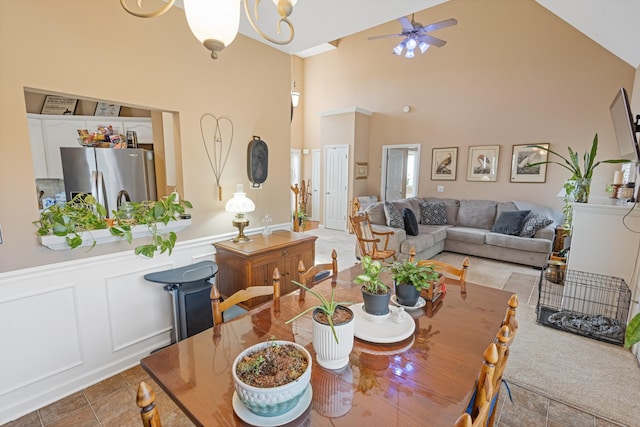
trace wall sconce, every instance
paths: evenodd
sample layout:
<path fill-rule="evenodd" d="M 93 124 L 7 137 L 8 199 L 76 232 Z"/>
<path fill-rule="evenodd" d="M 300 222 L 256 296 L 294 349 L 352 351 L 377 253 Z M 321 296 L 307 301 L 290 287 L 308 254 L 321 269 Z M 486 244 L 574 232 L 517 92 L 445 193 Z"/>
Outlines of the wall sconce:
<path fill-rule="evenodd" d="M 188 24 L 195 37 L 210 51 L 212 59 L 217 59 L 218 53 L 231 43 L 235 38 L 238 32 L 240 16 L 240 6 L 237 0 L 184 0 L 184 8 Z M 283 45 L 292 42 L 294 35 L 294 27 L 288 18 L 292 12 L 297 0 L 272 0 L 281 18 L 276 25 L 278 35 L 281 35 L 280 26 L 283 22 L 289 27 L 289 38 L 282 40 L 273 38 L 261 31 L 254 20 L 258 20 L 258 5 L 261 0 L 255 0 L 253 15 L 249 12 L 249 0 L 242 0 L 247 17 L 253 29 L 263 38 L 275 44 Z M 160 9 L 150 12 L 142 12 L 142 0 L 137 0 L 138 11 L 126 6 L 127 0 L 120 0 L 121 5 L 125 11 L 134 16 L 142 18 L 152 18 L 163 15 L 173 6 L 176 0 L 168 0 Z"/>
<path fill-rule="evenodd" d="M 239 232 L 238 236 L 234 237 L 231 241 L 235 242 L 246 242 L 251 240 L 248 237 L 244 235 L 244 228 L 249 225 L 249 220 L 244 215 L 255 210 L 255 205 L 250 199 L 246 197 L 246 193 L 243 192 L 243 185 L 238 183 L 236 192 L 234 193 L 234 197 L 227 202 L 224 209 L 229 212 L 237 214 L 232 223 L 234 227 L 238 228 Z"/>
<path fill-rule="evenodd" d="M 291 101 L 293 108 L 296 108 L 297 107 L 299 103 L 300 93 L 296 91 L 295 90 L 295 81 L 293 81 L 292 84 L 291 97 Z"/>

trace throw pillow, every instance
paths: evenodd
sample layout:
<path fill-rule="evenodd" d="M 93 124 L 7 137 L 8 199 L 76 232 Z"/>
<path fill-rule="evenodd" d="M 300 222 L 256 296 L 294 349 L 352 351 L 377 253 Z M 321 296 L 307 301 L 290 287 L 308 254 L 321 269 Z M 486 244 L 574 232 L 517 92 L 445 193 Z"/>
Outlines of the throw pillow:
<path fill-rule="evenodd" d="M 389 202 L 385 201 L 384 204 L 384 208 L 386 219 L 386 225 L 395 228 L 404 228 L 404 221 L 402 216 L 400 212 L 394 205 Z"/>
<path fill-rule="evenodd" d="M 515 211 L 506 211 L 501 213 L 491 229 L 492 232 L 510 235 L 518 235 L 522 229 L 525 220 L 531 211 L 529 210 L 517 210 Z"/>
<path fill-rule="evenodd" d="M 553 223 L 553 220 L 552 220 L 532 211 L 528 215 L 523 224 L 522 230 L 520 231 L 519 235 L 523 237 L 533 237 L 538 230 L 543 228 Z"/>
<path fill-rule="evenodd" d="M 446 207 L 444 202 L 425 202 L 420 204 L 421 219 L 421 223 L 427 225 L 443 225 L 447 224 L 447 214 Z"/>
<path fill-rule="evenodd" d="M 419 232 L 418 227 L 418 223 L 413 210 L 408 208 L 404 208 L 402 212 L 404 223 L 404 227 L 407 234 L 413 236 L 417 236 Z"/>

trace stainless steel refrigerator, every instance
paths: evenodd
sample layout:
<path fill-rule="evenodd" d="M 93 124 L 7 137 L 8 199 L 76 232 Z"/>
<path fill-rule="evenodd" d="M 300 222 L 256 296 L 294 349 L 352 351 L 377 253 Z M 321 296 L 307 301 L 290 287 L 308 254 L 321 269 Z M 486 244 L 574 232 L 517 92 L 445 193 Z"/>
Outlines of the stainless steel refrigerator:
<path fill-rule="evenodd" d="M 123 202 L 128 197 L 130 202 L 141 202 L 145 200 L 157 200 L 154 159 L 153 151 L 142 149 L 120 149 L 73 147 L 60 147 L 61 154 L 63 174 L 67 202 L 79 193 L 89 193 L 95 196 L 99 203 L 103 204 L 111 217 L 113 211 L 117 210 L 118 198 Z"/>

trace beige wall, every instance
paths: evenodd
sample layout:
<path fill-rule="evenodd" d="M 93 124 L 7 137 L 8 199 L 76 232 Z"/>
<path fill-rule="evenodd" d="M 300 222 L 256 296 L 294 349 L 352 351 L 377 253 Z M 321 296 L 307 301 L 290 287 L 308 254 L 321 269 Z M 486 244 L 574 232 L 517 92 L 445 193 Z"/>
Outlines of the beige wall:
<path fill-rule="evenodd" d="M 598 159 L 617 158 L 618 152 L 608 107 L 620 86 L 624 86 L 631 94 L 636 70 L 533 1 L 527 0 L 452 0 L 415 15 L 416 20 L 424 24 L 455 17 L 459 24 L 433 34 L 449 42 L 443 47 L 430 49 L 412 59 L 392 55 L 391 50 L 400 39 L 367 40 L 369 36 L 398 33 L 400 24 L 392 22 L 341 40 L 337 49 L 305 60 L 304 141 L 307 148 L 321 145 L 321 112 L 356 106 L 372 111 L 370 134 L 368 185 L 359 194 L 379 194 L 382 145 L 421 143 L 422 147 L 419 196 L 436 195 L 436 185 L 445 185 L 444 197 L 532 201 L 560 208 L 563 200 L 555 197 L 568 175 L 564 169 L 552 165 L 548 170 L 546 184 L 509 183 L 512 145 L 549 142 L 552 149 L 566 154 L 568 145 L 581 151 L 590 146 L 595 133 L 599 133 L 600 145 Z M 467 154 L 469 145 L 501 145 L 497 183 L 466 182 Z M 459 146 L 457 181 L 430 181 L 432 148 Z M 605 185 L 613 176 L 614 165 L 600 165 L 594 175 L 592 195 L 605 197 Z M 411 106 L 411 113 L 401 112 L 404 105 Z"/>
<path fill-rule="evenodd" d="M 253 135 L 259 135 L 268 143 L 270 152 L 269 176 L 262 190 L 246 190 L 257 206 L 256 212 L 248 214 L 253 226 L 261 226 L 260 218 L 269 213 L 275 223 L 288 222 L 289 168 L 275 167 L 289 162 L 290 130 L 290 56 L 241 35 L 214 61 L 189 31 L 183 11 L 175 7 L 163 17 L 147 20 L 132 17 L 124 12 L 117 1 L 45 0 L 4 0 L 0 4 L 0 126 L 4 135 L 0 140 L 0 219 L 4 242 L 0 247 L 0 272 L 26 267 L 132 249 L 126 244 L 100 245 L 92 250 L 52 251 L 38 245 L 32 222 L 38 215 L 25 108 L 24 87 L 92 99 L 104 100 L 178 113 L 184 175 L 183 197 L 194 204 L 193 217 L 194 225 L 180 234 L 179 239 L 202 238 L 219 233 L 232 232 L 231 215 L 224 212 L 224 203 L 231 197 L 237 183 L 249 184 L 246 169 L 246 149 Z M 218 200 L 212 171 L 205 154 L 198 121 L 203 113 L 229 116 L 234 124 L 235 132 L 231 153 L 222 178 L 223 200 Z"/>

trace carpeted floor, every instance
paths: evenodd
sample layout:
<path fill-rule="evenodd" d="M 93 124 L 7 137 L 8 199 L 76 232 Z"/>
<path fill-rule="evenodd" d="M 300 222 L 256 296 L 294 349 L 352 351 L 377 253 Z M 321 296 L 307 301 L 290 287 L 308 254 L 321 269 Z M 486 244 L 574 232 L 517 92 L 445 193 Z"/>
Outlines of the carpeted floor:
<path fill-rule="evenodd" d="M 568 405 L 629 427 L 640 426 L 640 367 L 636 358 L 628 351 L 620 347 L 536 324 L 537 282 L 541 271 L 529 267 L 470 256 L 470 265 L 467 277 L 468 281 L 508 290 L 518 293 L 520 303 L 517 316 L 520 325 L 518 334 L 510 349 L 511 353 L 505 375 L 508 382 Z M 338 250 L 340 270 L 358 262 L 354 252 L 355 238 L 352 234 L 321 228 L 306 232 L 318 236 L 316 243 L 316 262 L 328 262 L 332 248 Z M 456 265 L 461 265 L 464 255 L 444 252 L 434 258 Z"/>

